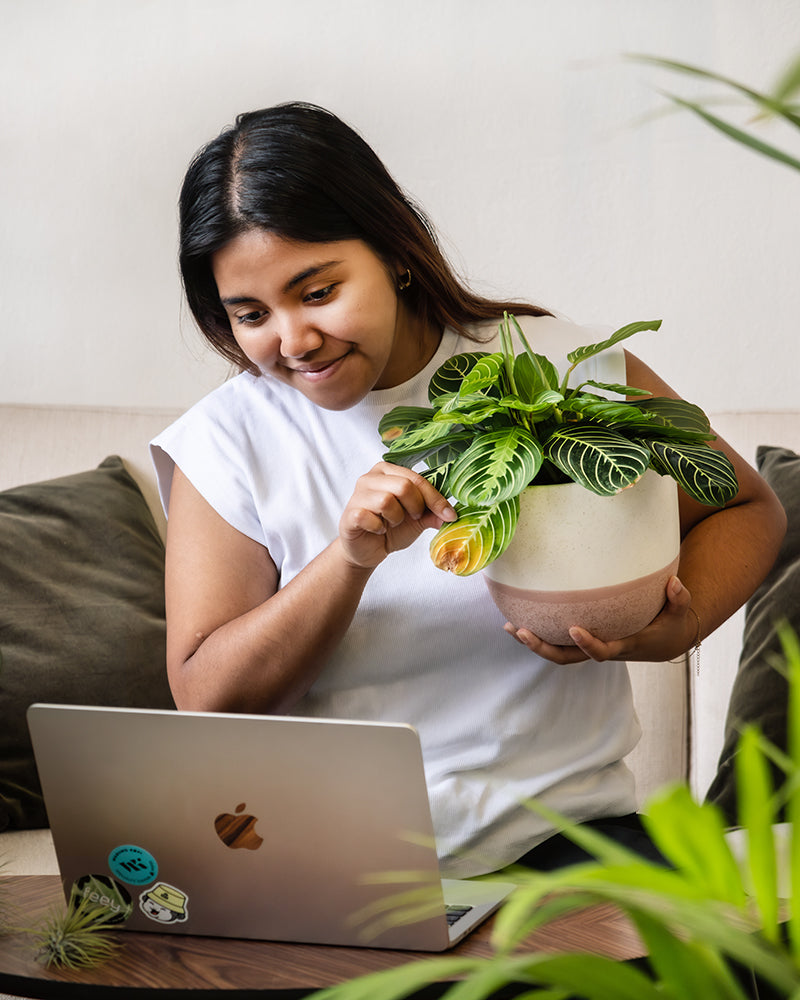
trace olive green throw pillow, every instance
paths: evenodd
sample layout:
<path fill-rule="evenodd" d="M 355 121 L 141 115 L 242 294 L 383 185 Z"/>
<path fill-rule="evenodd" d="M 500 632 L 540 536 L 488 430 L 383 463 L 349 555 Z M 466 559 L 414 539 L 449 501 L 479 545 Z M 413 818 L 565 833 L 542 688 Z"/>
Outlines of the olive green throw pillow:
<path fill-rule="evenodd" d="M 120 458 L 112 456 L 94 470 L 0 492 L 0 796 L 0 829 L 43 827 L 47 823 L 26 722 L 26 709 L 34 702 L 173 708 L 165 670 L 164 546 L 145 499 Z"/>
<path fill-rule="evenodd" d="M 779 747 L 785 750 L 787 739 L 787 683 L 782 673 L 772 665 L 775 659 L 781 660 L 781 646 L 775 630 L 776 623 L 784 619 L 800 634 L 800 456 L 787 448 L 760 446 L 756 458 L 759 470 L 783 504 L 787 515 L 787 533 L 773 568 L 747 604 L 741 656 L 729 703 L 724 741 L 717 772 L 707 794 L 707 799 L 720 805 L 732 826 L 738 822 L 734 763 L 739 735 L 744 724 L 753 723 L 758 725 L 766 737 Z M 785 777 L 782 772 L 773 768 L 773 779 L 778 786 Z"/>

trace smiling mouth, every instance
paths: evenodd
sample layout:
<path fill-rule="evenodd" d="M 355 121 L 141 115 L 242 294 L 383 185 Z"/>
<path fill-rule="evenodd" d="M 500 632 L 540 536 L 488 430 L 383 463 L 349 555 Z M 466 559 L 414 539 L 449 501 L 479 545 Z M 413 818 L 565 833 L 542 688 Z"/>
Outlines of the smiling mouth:
<path fill-rule="evenodd" d="M 327 362 L 321 362 L 312 364 L 305 367 L 294 367 L 290 369 L 293 373 L 304 377 L 311 380 L 321 379 L 330 374 L 352 353 L 352 348 L 344 354 Z"/>

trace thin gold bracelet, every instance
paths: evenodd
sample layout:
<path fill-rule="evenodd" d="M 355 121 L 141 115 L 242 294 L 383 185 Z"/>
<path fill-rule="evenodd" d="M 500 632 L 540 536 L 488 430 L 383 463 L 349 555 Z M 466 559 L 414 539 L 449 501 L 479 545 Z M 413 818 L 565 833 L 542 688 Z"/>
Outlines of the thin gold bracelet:
<path fill-rule="evenodd" d="M 690 651 L 694 653 L 696 668 L 696 676 L 700 676 L 700 655 L 701 641 L 700 637 L 701 631 L 701 624 L 699 615 L 691 605 L 687 608 L 695 617 L 697 624 L 697 629 L 695 637 Z"/>

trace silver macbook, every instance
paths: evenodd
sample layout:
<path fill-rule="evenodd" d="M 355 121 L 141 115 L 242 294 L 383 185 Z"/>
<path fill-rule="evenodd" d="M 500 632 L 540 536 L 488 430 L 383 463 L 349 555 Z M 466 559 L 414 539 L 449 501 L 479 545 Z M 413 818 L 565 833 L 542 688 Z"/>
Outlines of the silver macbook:
<path fill-rule="evenodd" d="M 497 908 L 514 886 L 440 878 L 418 733 L 407 725 L 285 717 L 157 711 L 36 704 L 28 710 L 28 722 L 65 893 L 85 895 L 105 906 L 124 929 L 282 941 L 436 951 L 450 948 Z"/>

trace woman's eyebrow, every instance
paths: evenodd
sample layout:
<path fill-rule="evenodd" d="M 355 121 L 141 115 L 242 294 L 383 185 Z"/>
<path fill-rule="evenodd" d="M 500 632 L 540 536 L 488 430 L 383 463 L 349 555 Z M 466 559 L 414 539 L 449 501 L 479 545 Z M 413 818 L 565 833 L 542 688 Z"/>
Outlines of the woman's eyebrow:
<path fill-rule="evenodd" d="M 292 290 L 296 285 L 301 283 L 309 278 L 314 277 L 325 270 L 341 263 L 339 260 L 332 260 L 305 269 L 290 279 L 284 287 L 284 293 Z"/>
<path fill-rule="evenodd" d="M 329 268 L 336 266 L 342 262 L 338 260 L 331 260 L 305 269 L 294 276 L 288 281 L 284 287 L 283 292 L 286 293 L 292 290 L 296 286 L 309 278 L 314 277 Z M 258 301 L 256 297 L 246 295 L 225 297 L 220 300 L 223 306 L 236 306 L 253 302 Z"/>

